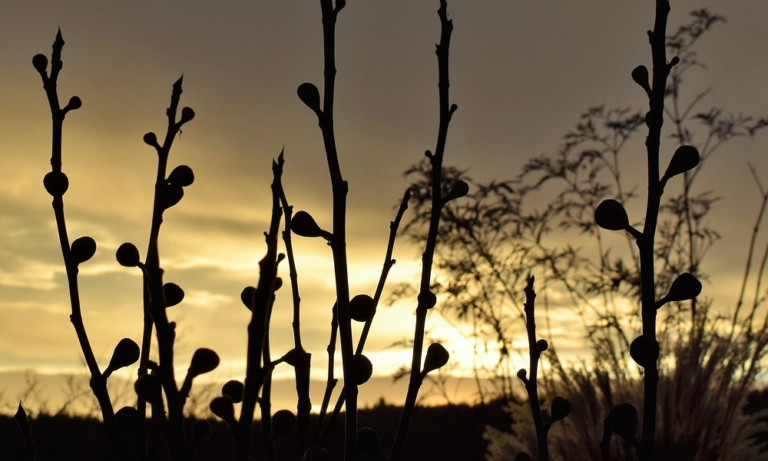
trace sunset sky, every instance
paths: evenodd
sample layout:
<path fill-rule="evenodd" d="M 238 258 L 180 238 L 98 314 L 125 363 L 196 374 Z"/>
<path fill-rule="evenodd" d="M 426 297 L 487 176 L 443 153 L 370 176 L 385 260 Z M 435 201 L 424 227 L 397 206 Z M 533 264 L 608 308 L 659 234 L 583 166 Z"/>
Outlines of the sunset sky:
<path fill-rule="evenodd" d="M 144 254 L 147 245 L 156 156 L 141 138 L 147 131 L 164 132 L 172 83 L 184 74 L 183 106 L 191 106 L 197 115 L 174 144 L 169 163 L 191 165 L 197 177 L 180 204 L 167 212 L 160 247 L 167 280 L 183 286 L 188 298 L 169 313 L 180 325 L 178 368 L 183 371 L 196 347 L 213 347 L 223 359 L 215 379 L 242 378 L 248 313 L 238 298 L 243 287 L 256 284 L 269 216 L 271 161 L 285 148 L 285 189 L 295 210 L 308 210 L 324 227 L 331 228 L 331 188 L 316 117 L 296 96 L 296 86 L 307 81 L 322 85 L 322 34 L 318 1 L 99 1 L 9 0 L 0 17 L 0 164 L 4 173 L 0 193 L 0 373 L 32 369 L 51 374 L 86 371 L 71 323 L 65 275 L 49 197 L 41 183 L 50 166 L 50 111 L 31 59 L 37 53 L 49 54 L 58 27 L 66 42 L 58 88 L 62 102 L 77 94 L 84 107 L 68 115 L 64 129 L 64 169 L 71 182 L 65 198 L 70 236 L 92 235 L 99 247 L 95 258 L 81 267 L 80 285 L 86 326 L 97 356 L 105 367 L 114 346 L 123 336 L 139 341 L 141 332 L 141 274 L 116 264 L 113 253 L 122 242 L 134 242 Z M 646 32 L 653 24 L 653 1 L 575 1 L 453 0 L 448 8 L 455 27 L 451 49 L 451 98 L 458 106 L 450 131 L 445 163 L 465 169 L 477 180 L 512 178 L 527 158 L 557 149 L 563 135 L 589 106 L 645 108 L 645 95 L 629 76 L 636 64 L 651 64 Z M 337 89 L 335 122 L 342 172 L 349 183 L 349 245 L 351 294 L 374 292 L 395 207 L 408 185 L 402 173 L 435 145 L 437 127 L 437 68 L 433 45 L 439 40 L 438 0 L 349 1 L 337 22 Z M 745 115 L 768 115 L 767 2 L 719 2 L 712 0 L 673 0 L 669 30 L 686 21 L 691 10 L 705 7 L 727 18 L 700 41 L 699 56 L 708 69 L 692 71 L 686 81 L 688 96 L 712 87 L 701 108 L 714 106 Z M 704 292 L 730 307 L 760 198 L 746 164 L 751 163 L 768 186 L 768 132 L 751 139 L 737 139 L 714 156 L 699 180 L 723 197 L 712 214 L 712 225 L 724 235 L 703 269 L 713 275 Z M 296 238 L 306 346 L 313 354 L 313 377 L 323 378 L 333 293 L 331 252 L 322 241 Z M 414 303 L 380 308 L 367 348 L 377 375 L 386 377 L 408 360 L 411 352 L 387 346 L 413 335 Z M 277 356 L 292 347 L 287 290 L 281 294 L 273 316 L 272 349 Z M 417 280 L 419 249 L 399 242 L 392 281 Z M 468 366 L 471 352 L 434 312 L 427 321 L 436 336 L 456 340 L 445 345 L 461 365 Z M 403 399 L 382 387 L 365 398 Z M 579 328 L 568 328 L 571 341 L 582 337 Z M 640 136 L 629 150 L 643 155 Z M 635 184 L 642 184 L 644 173 L 638 169 Z M 571 357 L 584 352 L 571 347 Z"/>

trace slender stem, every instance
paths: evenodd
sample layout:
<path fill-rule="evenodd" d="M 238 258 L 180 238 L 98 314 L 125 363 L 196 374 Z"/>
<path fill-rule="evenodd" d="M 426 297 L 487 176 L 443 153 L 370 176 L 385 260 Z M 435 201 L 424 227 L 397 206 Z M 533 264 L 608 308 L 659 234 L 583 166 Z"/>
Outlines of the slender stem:
<path fill-rule="evenodd" d="M 537 376 L 538 378 L 538 364 L 541 354 L 537 347 L 535 316 L 535 302 L 536 294 L 533 287 L 534 283 L 534 277 L 530 276 L 524 290 L 526 297 L 525 307 L 524 308 L 526 316 L 526 326 L 529 349 L 529 360 L 530 374 L 526 380 L 521 376 L 519 377 L 523 380 L 528 397 L 537 437 L 538 447 L 538 455 L 540 461 L 549 461 L 549 456 L 547 440 L 547 430 L 544 424 L 538 393 Z"/>
<path fill-rule="evenodd" d="M 453 29 L 452 21 L 447 18 L 447 0 L 441 0 L 438 14 L 441 24 L 441 38 L 436 50 L 438 61 L 439 87 L 439 125 L 437 143 L 434 154 L 428 154 L 432 169 L 432 205 L 429 228 L 425 250 L 422 256 L 422 271 L 416 316 L 413 352 L 408 390 L 396 436 L 389 459 L 393 461 L 399 460 L 402 455 L 407 434 L 414 411 L 419 390 L 423 381 L 421 366 L 427 312 L 435 305 L 435 296 L 430 290 L 431 274 L 441 210 L 444 204 L 441 194 L 442 178 L 442 165 L 449 124 L 456 106 L 451 106 L 449 100 L 449 73 L 448 60 L 451 34 Z"/>

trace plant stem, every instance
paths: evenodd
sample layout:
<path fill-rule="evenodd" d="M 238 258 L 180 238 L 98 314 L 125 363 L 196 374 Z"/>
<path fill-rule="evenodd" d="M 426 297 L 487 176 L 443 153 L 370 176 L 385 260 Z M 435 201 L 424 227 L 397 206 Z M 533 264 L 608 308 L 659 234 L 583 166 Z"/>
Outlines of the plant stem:
<path fill-rule="evenodd" d="M 430 290 L 431 274 L 440 216 L 444 203 L 441 195 L 442 177 L 442 165 L 449 123 L 456 107 L 449 104 L 449 72 L 448 63 L 450 40 L 453 27 L 452 21 L 447 18 L 447 0 L 440 0 L 439 16 L 441 24 L 441 38 L 436 50 L 438 59 L 439 87 L 439 125 L 437 143 L 434 154 L 428 153 L 432 169 L 432 206 L 427 240 L 425 250 L 422 256 L 422 273 L 416 313 L 416 322 L 409 385 L 397 433 L 389 459 L 395 461 L 400 460 L 416 403 L 417 396 L 422 383 L 421 368 L 423 346 L 427 313 L 430 308 L 434 307 L 434 295 Z"/>
<path fill-rule="evenodd" d="M 549 461 L 549 456 L 547 440 L 547 430 L 545 427 L 538 394 L 537 378 L 538 374 L 538 364 L 541 354 L 537 347 L 535 316 L 535 302 L 536 294 L 533 287 L 534 283 L 534 277 L 530 276 L 524 291 L 526 296 L 526 300 L 524 308 L 526 316 L 526 326 L 529 349 L 529 359 L 530 375 L 524 380 L 525 388 L 529 398 L 529 402 L 536 432 L 538 445 L 538 455 L 540 461 Z"/>

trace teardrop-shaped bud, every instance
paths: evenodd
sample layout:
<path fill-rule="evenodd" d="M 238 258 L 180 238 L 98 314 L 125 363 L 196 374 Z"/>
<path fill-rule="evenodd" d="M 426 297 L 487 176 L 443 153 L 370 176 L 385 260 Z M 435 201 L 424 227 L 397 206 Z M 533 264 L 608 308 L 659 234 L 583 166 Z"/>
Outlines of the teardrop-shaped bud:
<path fill-rule="evenodd" d="M 162 397 L 162 387 L 159 378 L 153 374 L 146 374 L 139 377 L 134 384 L 135 391 L 140 398 L 152 405 L 161 406 L 163 402 Z"/>
<path fill-rule="evenodd" d="M 700 161 L 700 155 L 697 149 L 693 146 L 688 145 L 684 145 L 677 148 L 663 176 L 668 179 L 674 176 L 690 171 L 698 165 Z"/>
<path fill-rule="evenodd" d="M 182 187 L 187 187 L 193 183 L 195 178 L 193 171 L 189 166 L 185 165 L 179 165 L 171 172 L 167 179 L 168 182 L 172 184 L 178 185 Z"/>
<path fill-rule="evenodd" d="M 347 311 L 350 317 L 354 320 L 360 322 L 366 322 L 371 320 L 374 316 L 376 312 L 376 308 L 375 301 L 368 294 L 361 294 L 353 297 L 349 302 Z"/>
<path fill-rule="evenodd" d="M 76 264 L 80 264 L 89 260 L 94 256 L 97 246 L 95 240 L 88 236 L 84 236 L 73 241 L 71 247 L 71 254 Z"/>
<path fill-rule="evenodd" d="M 215 398 L 210 402 L 209 407 L 210 411 L 216 416 L 228 423 L 231 427 L 236 422 L 235 415 L 234 403 L 230 397 L 226 396 L 220 396 Z"/>
<path fill-rule="evenodd" d="M 297 235 L 305 237 L 318 237 L 322 235 L 322 231 L 312 216 L 308 213 L 304 211 L 299 211 L 291 218 L 291 230 Z"/>
<path fill-rule="evenodd" d="M 663 299 L 664 302 L 670 302 L 690 300 L 698 296 L 702 290 L 702 283 L 693 275 L 687 272 L 679 275 L 672 284 L 667 294 Z"/>
<path fill-rule="evenodd" d="M 320 112 L 320 96 L 319 91 L 315 85 L 311 83 L 303 83 L 297 88 L 297 93 L 302 102 L 315 112 L 318 113 Z"/>
<path fill-rule="evenodd" d="M 527 378 L 527 373 L 526 369 L 522 368 L 520 369 L 519 369 L 516 375 L 518 378 L 522 380 L 526 380 Z"/>
<path fill-rule="evenodd" d="M 286 409 L 276 411 L 272 417 L 272 429 L 274 437 L 280 437 L 289 433 L 293 430 L 296 425 L 296 416 L 290 411 Z"/>
<path fill-rule="evenodd" d="M 191 377 L 195 377 L 213 370 L 219 365 L 220 361 L 218 354 L 213 350 L 205 348 L 198 348 L 193 355 L 190 365 L 188 369 L 188 373 Z"/>
<path fill-rule="evenodd" d="M 604 229 L 615 231 L 626 229 L 629 225 L 629 220 L 626 211 L 621 203 L 612 199 L 607 199 L 600 203 L 595 211 L 595 221 L 598 226 Z"/>
<path fill-rule="evenodd" d="M 427 350 L 423 368 L 423 373 L 428 373 L 444 366 L 449 361 L 450 355 L 448 351 L 440 343 L 433 343 L 429 345 Z"/>
<path fill-rule="evenodd" d="M 244 393 L 245 386 L 242 382 L 235 380 L 231 380 L 222 385 L 222 395 L 230 397 L 234 403 L 238 403 L 242 402 Z"/>
<path fill-rule="evenodd" d="M 375 430 L 369 427 L 362 427 L 357 430 L 357 447 L 359 451 L 368 455 L 375 456 L 379 455 L 381 451 L 381 444 L 380 439 Z"/>
<path fill-rule="evenodd" d="M 153 147 L 159 148 L 159 146 L 156 134 L 153 132 L 147 132 L 143 137 L 143 141 L 147 144 Z"/>
<path fill-rule="evenodd" d="M 647 68 L 643 65 L 639 65 L 632 70 L 631 75 L 633 80 L 640 86 L 647 91 L 651 90 L 650 89 L 649 82 L 649 73 Z"/>
<path fill-rule="evenodd" d="M 198 443 L 207 440 L 210 436 L 212 432 L 212 427 L 209 421 L 205 420 L 198 420 L 193 424 L 192 428 L 192 432 L 194 441 Z"/>
<path fill-rule="evenodd" d="M 179 122 L 180 125 L 192 120 L 195 116 L 195 113 L 193 109 L 189 107 L 185 107 L 182 109 L 181 116 Z"/>
<path fill-rule="evenodd" d="M 364 355 L 355 355 L 352 357 L 351 368 L 352 376 L 349 377 L 351 382 L 356 385 L 361 385 L 368 381 L 372 375 L 373 367 L 371 361 Z"/>
<path fill-rule="evenodd" d="M 660 346 L 656 339 L 648 335 L 641 335 L 633 340 L 630 346 L 630 355 L 637 364 L 645 368 L 652 366 L 658 360 L 660 352 Z"/>
<path fill-rule="evenodd" d="M 246 307 L 250 310 L 254 301 L 254 296 L 256 292 L 256 288 L 252 286 L 246 286 L 241 293 L 241 300 Z"/>
<path fill-rule="evenodd" d="M 160 202 L 163 209 L 168 209 L 179 203 L 179 201 L 183 198 L 184 192 L 182 186 L 177 184 L 170 183 L 163 186 L 160 191 Z"/>
<path fill-rule="evenodd" d="M 463 197 L 467 195 L 469 191 L 469 185 L 465 181 L 461 180 L 457 180 L 453 185 L 447 196 L 444 199 L 445 202 L 452 200 Z"/>
<path fill-rule="evenodd" d="M 46 190 L 52 197 L 60 197 L 64 195 L 68 189 L 69 184 L 67 176 L 62 172 L 55 172 L 53 171 L 46 174 L 43 181 Z"/>
<path fill-rule="evenodd" d="M 549 345 L 547 341 L 545 339 L 541 339 L 536 342 L 536 348 L 540 353 L 545 351 L 548 350 Z"/>
<path fill-rule="evenodd" d="M 72 96 L 69 101 L 67 105 L 65 106 L 64 110 L 68 111 L 71 110 L 76 110 L 82 107 L 82 103 L 81 99 L 77 96 Z"/>
<path fill-rule="evenodd" d="M 550 408 L 550 417 L 552 423 L 562 420 L 570 414 L 572 408 L 572 404 L 566 399 L 559 396 L 555 396 L 552 401 Z"/>
<path fill-rule="evenodd" d="M 139 422 L 139 414 L 135 407 L 124 406 L 118 410 L 115 414 L 115 418 L 117 422 L 121 429 L 127 432 L 132 430 L 138 426 Z"/>
<path fill-rule="evenodd" d="M 283 285 L 283 279 L 280 277 L 276 277 L 273 282 L 272 287 L 273 292 L 277 292 Z"/>
<path fill-rule="evenodd" d="M 111 372 L 133 364 L 140 359 L 140 349 L 137 343 L 128 338 L 122 338 L 114 349 L 113 354 L 106 370 L 105 371 L 106 375 L 108 369 L 111 374 Z"/>
<path fill-rule="evenodd" d="M 136 246 L 131 243 L 126 242 L 121 245 L 116 252 L 116 259 L 118 263 L 125 267 L 137 267 L 140 263 L 140 256 L 139 251 Z"/>
<path fill-rule="evenodd" d="M 35 69 L 41 74 L 45 74 L 48 64 L 48 59 L 44 54 L 38 54 L 33 57 L 32 62 Z"/>
<path fill-rule="evenodd" d="M 634 406 L 628 403 L 620 403 L 612 408 L 609 412 L 605 421 L 607 425 L 614 433 L 627 440 L 631 441 L 635 439 L 638 423 L 638 413 Z"/>
<path fill-rule="evenodd" d="M 163 284 L 163 292 L 165 300 L 165 307 L 172 307 L 182 302 L 185 296 L 183 289 L 178 285 L 172 282 Z"/>
<path fill-rule="evenodd" d="M 302 458 L 302 461 L 333 461 L 332 457 L 324 448 L 317 446 L 312 446 L 305 452 Z"/>
<path fill-rule="evenodd" d="M 529 455 L 525 452 L 520 451 L 516 454 L 513 460 L 514 461 L 533 461 L 533 460 L 530 455 Z"/>

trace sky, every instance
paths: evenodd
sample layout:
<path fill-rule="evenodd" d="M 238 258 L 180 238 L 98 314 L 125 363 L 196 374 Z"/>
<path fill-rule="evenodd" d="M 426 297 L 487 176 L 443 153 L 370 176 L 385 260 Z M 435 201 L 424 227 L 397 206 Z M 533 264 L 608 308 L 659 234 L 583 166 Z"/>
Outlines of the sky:
<path fill-rule="evenodd" d="M 188 297 L 169 314 L 180 326 L 177 363 L 182 371 L 196 347 L 213 347 L 223 359 L 215 379 L 242 378 L 248 312 L 238 300 L 243 286 L 256 284 L 269 216 L 271 160 L 285 149 L 285 190 L 295 210 L 307 210 L 325 227 L 331 227 L 331 189 L 317 119 L 295 95 L 301 82 L 322 83 L 322 34 L 318 1 L 135 1 L 131 2 L 12 0 L 5 2 L 0 24 L 0 168 L 5 172 L 0 191 L 0 371 L 13 376 L 26 369 L 50 375 L 85 371 L 71 324 L 64 271 L 49 196 L 41 186 L 50 159 L 50 113 L 41 82 L 30 61 L 36 53 L 49 54 L 58 27 L 66 42 L 58 88 L 62 102 L 77 94 L 84 107 L 66 116 L 63 161 L 71 185 L 65 199 L 70 236 L 91 235 L 99 246 L 95 258 L 81 267 L 80 282 L 85 323 L 94 349 L 104 367 L 120 337 L 141 338 L 141 274 L 116 264 L 113 251 L 126 240 L 146 249 L 156 160 L 152 149 L 141 141 L 147 131 L 163 132 L 172 83 L 184 75 L 182 106 L 191 106 L 197 114 L 174 144 L 169 163 L 191 165 L 197 177 L 180 204 L 167 212 L 161 239 L 161 256 L 167 280 L 183 286 Z M 628 75 L 637 64 L 650 64 L 646 32 L 653 24 L 653 1 L 453 1 L 448 9 L 455 26 L 451 48 L 451 99 L 459 108 L 450 127 L 446 163 L 467 170 L 477 180 L 511 179 L 530 156 L 554 152 L 583 111 L 592 106 L 645 108 L 645 96 Z M 342 173 L 349 182 L 349 245 L 351 294 L 374 293 L 396 204 L 409 184 L 402 173 L 435 146 L 437 126 L 437 68 L 433 45 L 439 40 L 438 1 L 349 1 L 337 23 L 337 83 L 335 125 Z M 686 83 L 690 93 L 713 88 L 703 106 L 723 107 L 736 114 L 768 114 L 768 88 L 765 84 L 768 2 L 672 1 L 671 28 L 686 21 L 691 10 L 705 7 L 727 18 L 701 40 L 699 55 L 708 68 L 692 72 Z M 710 256 L 708 294 L 730 302 L 746 252 L 745 246 L 760 199 L 746 165 L 751 163 L 768 185 L 767 134 L 730 143 L 714 157 L 699 181 L 713 186 L 722 198 L 710 219 L 724 237 Z M 296 239 L 306 347 L 313 353 L 313 377 L 323 378 L 333 293 L 331 253 L 321 241 Z M 413 335 L 414 302 L 380 308 L 367 348 L 377 376 L 386 377 L 410 359 L 409 351 L 388 346 Z M 419 249 L 402 242 L 396 246 L 392 282 L 417 280 Z M 273 354 L 291 348 L 289 303 L 279 299 L 272 321 Z M 469 363 L 471 352 L 434 312 L 427 325 L 443 338 L 460 368 Z M 382 385 L 369 398 L 403 399 Z M 580 339 L 579 329 L 568 329 L 574 342 Z M 631 148 L 642 153 L 641 139 Z"/>

